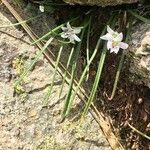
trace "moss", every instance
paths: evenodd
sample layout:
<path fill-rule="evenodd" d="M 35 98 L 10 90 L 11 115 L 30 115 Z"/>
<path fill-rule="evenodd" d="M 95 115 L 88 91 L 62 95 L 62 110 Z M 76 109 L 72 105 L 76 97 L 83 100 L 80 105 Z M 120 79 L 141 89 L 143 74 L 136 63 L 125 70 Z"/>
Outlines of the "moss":
<path fill-rule="evenodd" d="M 94 5 L 103 6 L 112 5 L 116 5 L 126 3 L 134 3 L 138 1 L 141 1 L 139 0 L 63 0 L 66 2 L 72 4 L 78 3 L 79 4 L 83 4 Z"/>

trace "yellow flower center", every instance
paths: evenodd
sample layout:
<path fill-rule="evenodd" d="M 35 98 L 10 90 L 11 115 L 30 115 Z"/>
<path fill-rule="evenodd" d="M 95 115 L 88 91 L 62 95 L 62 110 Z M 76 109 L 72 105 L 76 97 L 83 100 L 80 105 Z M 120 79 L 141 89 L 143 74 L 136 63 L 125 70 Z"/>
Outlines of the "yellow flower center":
<path fill-rule="evenodd" d="M 117 33 L 113 33 L 112 37 L 113 35 L 113 38 L 115 38 L 119 35 Z"/>
<path fill-rule="evenodd" d="M 118 46 L 119 42 L 115 41 L 112 43 L 112 45 L 113 49 L 114 47 Z"/>

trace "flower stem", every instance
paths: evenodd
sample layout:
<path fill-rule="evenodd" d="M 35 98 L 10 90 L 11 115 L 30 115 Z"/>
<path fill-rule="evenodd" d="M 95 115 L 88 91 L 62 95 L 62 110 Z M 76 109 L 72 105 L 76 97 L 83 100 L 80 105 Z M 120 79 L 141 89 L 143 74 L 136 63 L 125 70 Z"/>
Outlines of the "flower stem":
<path fill-rule="evenodd" d="M 111 97 L 107 98 L 110 100 L 112 100 L 114 98 L 117 87 L 117 86 L 119 79 L 120 75 L 124 60 L 125 56 L 125 54 L 123 51 L 121 57 L 119 64 L 115 78 L 115 79 L 112 92 Z M 132 21 L 129 22 L 129 27 L 127 33 L 126 39 L 125 42 L 127 43 L 129 39 L 129 35 L 131 30 Z"/>
<path fill-rule="evenodd" d="M 95 97 L 96 93 L 99 83 L 101 76 L 101 75 L 103 68 L 106 56 L 107 51 L 106 44 L 105 44 L 103 49 L 102 54 L 101 54 L 99 63 L 98 68 L 95 79 L 91 92 L 85 107 L 82 114 L 83 117 L 86 115 L 89 109 L 91 104 L 93 101 Z M 114 27 L 116 23 L 116 16 L 114 17 L 113 15 L 112 27 Z M 109 19 L 112 20 L 112 17 Z"/>

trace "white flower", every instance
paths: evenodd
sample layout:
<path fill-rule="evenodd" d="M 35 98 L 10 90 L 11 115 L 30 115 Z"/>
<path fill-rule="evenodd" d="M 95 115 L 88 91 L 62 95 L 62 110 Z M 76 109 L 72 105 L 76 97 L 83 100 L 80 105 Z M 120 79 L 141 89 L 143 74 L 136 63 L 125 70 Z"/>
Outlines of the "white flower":
<path fill-rule="evenodd" d="M 71 27 L 68 21 L 67 26 L 68 27 L 62 27 L 60 28 L 64 31 L 60 34 L 62 38 L 68 38 L 70 43 L 73 43 L 74 45 L 75 41 L 79 42 L 82 40 L 75 34 L 79 34 L 81 31 L 82 27 Z"/>
<path fill-rule="evenodd" d="M 43 12 L 44 12 L 44 6 L 40 5 L 39 8 L 40 11 Z"/>
<path fill-rule="evenodd" d="M 107 28 L 107 32 L 109 32 L 105 35 L 101 37 L 101 39 L 109 41 L 107 43 L 107 49 L 110 50 L 110 54 L 111 53 L 113 52 L 117 54 L 120 48 L 122 49 L 126 49 L 128 48 L 128 44 L 127 44 L 123 42 L 121 42 L 123 39 L 123 34 L 121 33 L 116 32 L 112 30 L 108 25 Z"/>

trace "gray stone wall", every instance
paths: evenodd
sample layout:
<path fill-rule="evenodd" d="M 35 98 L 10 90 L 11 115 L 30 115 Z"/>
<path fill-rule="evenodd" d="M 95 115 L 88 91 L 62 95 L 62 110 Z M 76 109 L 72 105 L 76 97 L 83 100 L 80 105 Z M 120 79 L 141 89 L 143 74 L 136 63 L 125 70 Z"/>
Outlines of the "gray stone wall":
<path fill-rule="evenodd" d="M 72 4 L 80 4 L 84 5 L 82 4 L 89 5 L 95 5 L 102 6 L 115 5 L 127 3 L 134 3 L 142 0 L 63 0 L 66 2 Z"/>

